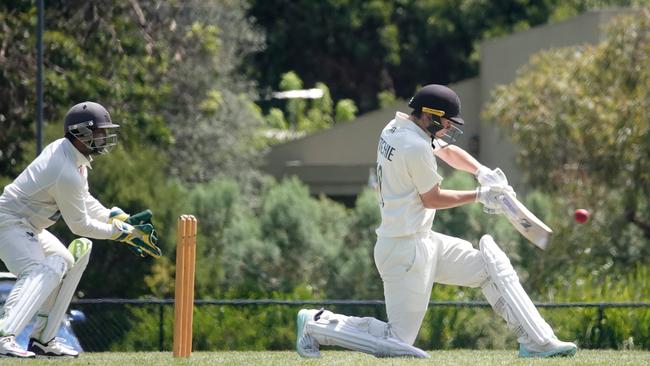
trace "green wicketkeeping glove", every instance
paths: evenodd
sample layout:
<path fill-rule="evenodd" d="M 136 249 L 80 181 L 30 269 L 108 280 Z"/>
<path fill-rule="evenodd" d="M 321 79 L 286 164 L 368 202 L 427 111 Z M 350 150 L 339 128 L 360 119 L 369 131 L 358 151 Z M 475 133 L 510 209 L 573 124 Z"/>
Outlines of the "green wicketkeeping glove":
<path fill-rule="evenodd" d="M 151 219 L 152 219 L 153 214 L 151 210 L 147 209 L 131 216 L 125 213 L 120 207 L 114 207 L 110 210 L 108 223 L 111 223 L 115 220 L 123 221 L 131 225 L 137 225 L 150 224 L 153 226 Z M 126 247 L 135 255 L 139 257 L 145 257 L 147 254 L 137 247 L 130 245 Z M 154 245 L 157 245 L 157 236 L 154 229 L 151 236 L 156 238 Z"/>
<path fill-rule="evenodd" d="M 145 210 L 140 212 L 129 217 L 125 220 L 122 221 L 124 221 L 132 225 L 134 225 L 152 224 L 151 220 L 153 215 L 151 210 L 147 209 Z"/>
<path fill-rule="evenodd" d="M 158 240 L 154 228 L 152 224 L 134 225 L 136 226 L 117 220 L 112 223 L 118 232 L 117 232 L 112 239 L 127 244 L 131 250 L 131 248 L 135 249 L 135 253 L 141 256 L 148 255 L 157 258 L 161 256 L 161 250 L 156 245 Z"/>
<path fill-rule="evenodd" d="M 117 207 L 114 207 L 110 209 L 110 211 L 108 221 L 109 224 L 112 224 L 114 220 L 124 221 L 125 222 L 129 219 L 129 215 L 124 212 L 121 208 Z"/>

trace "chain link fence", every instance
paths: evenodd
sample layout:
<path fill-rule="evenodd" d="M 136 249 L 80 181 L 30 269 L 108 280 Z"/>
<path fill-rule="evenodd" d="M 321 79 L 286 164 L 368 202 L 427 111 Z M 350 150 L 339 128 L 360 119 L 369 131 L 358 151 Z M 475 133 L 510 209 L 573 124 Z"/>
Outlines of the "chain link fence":
<path fill-rule="evenodd" d="M 293 349 L 295 340 L 295 317 L 299 308 L 326 308 L 337 313 L 386 319 L 383 300 L 258 300 L 235 299 L 231 300 L 196 300 L 194 309 L 193 350 L 280 350 Z M 71 308 L 83 312 L 85 319 L 73 322 L 73 327 L 84 349 L 91 352 L 114 351 L 171 351 L 173 338 L 174 299 L 133 300 L 129 299 L 81 299 L 73 302 Z M 541 313 L 554 327 L 560 338 L 577 341 L 582 348 L 650 348 L 646 326 L 650 320 L 650 302 L 573 302 L 569 303 L 536 303 Z M 432 301 L 415 345 L 428 349 L 469 348 L 508 348 L 516 345 L 516 340 L 506 329 L 504 323 L 484 301 Z"/>

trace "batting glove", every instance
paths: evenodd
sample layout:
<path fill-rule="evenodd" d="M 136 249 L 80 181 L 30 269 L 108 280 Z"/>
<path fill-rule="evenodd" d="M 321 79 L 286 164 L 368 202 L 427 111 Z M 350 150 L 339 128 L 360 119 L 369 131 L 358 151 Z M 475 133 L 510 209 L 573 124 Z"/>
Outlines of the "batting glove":
<path fill-rule="evenodd" d="M 485 166 L 481 166 L 476 173 L 476 177 L 478 181 L 481 186 L 508 186 L 508 181 L 503 171 L 499 168 L 492 170 Z"/>
<path fill-rule="evenodd" d="M 112 239 L 126 244 L 130 247 L 137 249 L 136 254 L 141 253 L 140 256 L 148 255 L 157 258 L 161 256 L 161 249 L 156 245 L 158 240 L 154 228 L 151 224 L 136 225 L 134 226 L 121 221 L 116 220 L 112 222 L 116 233 Z"/>
<path fill-rule="evenodd" d="M 496 185 L 498 186 L 482 186 L 477 188 L 476 193 L 476 202 L 482 203 L 484 212 L 491 214 L 499 214 L 503 213 L 503 210 L 500 199 L 505 192 L 509 192 L 514 193 L 511 186 Z"/>

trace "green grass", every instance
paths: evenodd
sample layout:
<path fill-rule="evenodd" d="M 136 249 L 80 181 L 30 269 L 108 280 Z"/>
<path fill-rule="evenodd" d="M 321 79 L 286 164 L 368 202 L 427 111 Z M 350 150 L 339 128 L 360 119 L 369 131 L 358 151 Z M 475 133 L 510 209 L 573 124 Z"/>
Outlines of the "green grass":
<path fill-rule="evenodd" d="M 78 359 L 52 360 L 42 359 L 32 360 L 0 359 L 0 365 L 85 365 L 120 366 L 143 365 L 149 366 L 164 365 L 274 365 L 282 366 L 299 365 L 410 365 L 427 365 L 431 366 L 454 365 L 488 366 L 499 365 L 515 366 L 520 365 L 601 365 L 605 366 L 634 365 L 650 365 L 650 352 L 644 351 L 580 350 L 574 358 L 539 359 L 518 359 L 514 350 L 487 351 L 465 350 L 453 350 L 449 351 L 430 351 L 431 359 L 427 360 L 403 359 L 379 359 L 361 353 L 341 351 L 324 351 L 322 359 L 310 360 L 301 359 L 296 353 L 287 351 L 265 352 L 195 352 L 190 359 L 174 359 L 170 352 L 96 353 L 84 353 Z"/>

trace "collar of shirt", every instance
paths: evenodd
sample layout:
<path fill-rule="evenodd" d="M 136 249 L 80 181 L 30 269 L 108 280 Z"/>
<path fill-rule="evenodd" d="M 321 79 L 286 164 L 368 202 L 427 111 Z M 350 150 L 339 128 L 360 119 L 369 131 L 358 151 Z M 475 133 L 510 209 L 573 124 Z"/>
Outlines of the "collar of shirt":
<path fill-rule="evenodd" d="M 92 157 L 90 156 L 87 157 L 83 154 L 66 138 L 64 138 L 64 145 L 67 150 L 73 157 L 75 162 L 75 166 L 79 167 L 86 166 L 87 168 L 92 169 L 91 165 Z"/>
<path fill-rule="evenodd" d="M 409 119 L 407 114 L 400 112 L 396 112 L 395 119 L 396 126 L 400 128 L 404 128 L 413 131 L 425 140 L 425 141 L 430 142 L 432 137 L 421 128 L 413 121 Z"/>

